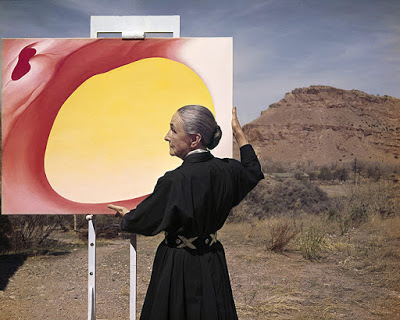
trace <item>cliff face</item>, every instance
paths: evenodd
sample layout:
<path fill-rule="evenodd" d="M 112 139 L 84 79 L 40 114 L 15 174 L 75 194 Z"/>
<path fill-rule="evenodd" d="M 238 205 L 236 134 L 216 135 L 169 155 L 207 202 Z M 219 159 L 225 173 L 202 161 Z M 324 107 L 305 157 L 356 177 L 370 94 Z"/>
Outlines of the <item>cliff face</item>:
<path fill-rule="evenodd" d="M 296 163 L 306 163 L 311 161 L 315 164 L 319 165 L 337 162 L 348 162 L 356 158 L 362 160 L 400 164 L 400 99 L 387 96 L 373 96 L 357 90 L 343 90 L 325 86 L 312 86 L 307 88 L 296 89 L 286 94 L 284 99 L 271 105 L 267 110 L 261 112 L 261 116 L 254 121 L 244 126 L 244 130 L 262 160 L 267 160 Z"/>

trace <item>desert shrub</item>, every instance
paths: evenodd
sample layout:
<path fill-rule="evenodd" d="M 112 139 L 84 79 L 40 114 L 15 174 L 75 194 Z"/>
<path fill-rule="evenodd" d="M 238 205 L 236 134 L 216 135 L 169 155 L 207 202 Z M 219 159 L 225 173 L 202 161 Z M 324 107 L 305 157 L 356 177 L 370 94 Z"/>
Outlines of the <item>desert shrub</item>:
<path fill-rule="evenodd" d="M 261 219 L 275 214 L 304 212 L 316 214 L 326 211 L 330 206 L 330 201 L 326 193 L 317 186 L 312 184 L 294 179 L 286 179 L 281 182 L 264 179 L 258 185 L 258 186 L 249 193 L 239 206 L 233 209 L 233 213 L 230 217 L 230 221 L 242 221 L 254 217 Z"/>
<path fill-rule="evenodd" d="M 339 214 L 337 208 L 336 209 L 333 205 L 331 208 L 330 207 L 326 213 L 326 217 L 329 223 L 330 222 L 335 221 L 337 218 Z"/>
<path fill-rule="evenodd" d="M 367 221 L 368 217 L 368 212 L 366 207 L 364 206 L 366 205 L 356 205 L 350 209 L 349 216 L 350 219 L 353 224 L 359 224 L 363 222 Z"/>
<path fill-rule="evenodd" d="M 6 235 L 10 245 L 9 249 L 17 252 L 23 250 L 30 248 L 36 248 L 41 246 L 50 235 L 60 224 L 63 219 L 63 216 L 46 215 L 15 215 L 9 217 L 9 224 L 10 232 Z"/>
<path fill-rule="evenodd" d="M 340 232 L 342 236 L 349 231 L 349 230 L 351 226 L 351 220 L 349 216 L 346 212 L 348 204 L 348 200 L 346 197 L 342 196 L 338 196 L 333 198 L 331 202 L 332 206 L 331 207 L 327 212 L 327 218 L 328 222 L 338 223 L 337 224 L 339 228 Z"/>
<path fill-rule="evenodd" d="M 365 187 L 366 191 L 364 191 L 366 194 L 365 198 L 368 200 L 367 207 L 371 214 L 380 216 L 383 218 L 387 218 L 391 216 L 400 214 L 400 202 L 398 196 L 398 191 L 392 183 L 387 181 L 382 181 L 373 184 L 369 184 Z"/>
<path fill-rule="evenodd" d="M 382 179 L 387 179 L 393 174 L 399 173 L 400 166 L 398 164 L 384 163 L 372 161 L 368 161 L 355 159 L 351 163 L 349 168 L 352 172 L 363 176 L 364 177 L 378 181 Z"/>
<path fill-rule="evenodd" d="M 305 232 L 304 230 L 300 238 L 300 249 L 303 257 L 308 260 L 313 261 L 320 259 L 320 254 L 322 250 L 325 243 L 325 232 L 319 227 L 312 225 L 311 224 Z"/>
<path fill-rule="evenodd" d="M 372 167 L 374 166 L 369 166 L 368 168 L 367 166 L 366 175 L 369 179 L 370 178 L 374 179 L 375 181 L 379 181 L 382 175 L 382 173 L 378 166 Z"/>
<path fill-rule="evenodd" d="M 361 222 L 366 221 L 367 216 L 375 215 L 379 215 L 384 218 L 397 214 L 400 214 L 399 209 L 399 201 L 397 197 L 397 192 L 394 185 L 390 182 L 384 181 L 370 183 L 359 185 L 355 185 L 349 184 L 346 191 L 348 195 L 347 198 L 349 211 L 353 221 L 357 221 Z"/>
<path fill-rule="evenodd" d="M 10 248 L 11 250 L 11 244 L 9 238 L 12 232 L 12 227 L 8 216 L 0 215 L 0 253 L 7 252 Z"/>
<path fill-rule="evenodd" d="M 247 221 L 251 220 L 256 217 L 260 218 L 267 215 L 263 208 L 264 198 L 268 196 L 271 193 L 272 187 L 269 179 L 265 179 L 260 181 L 258 185 L 245 197 L 239 205 L 232 209 L 230 214 L 228 218 L 228 222 L 240 222 Z"/>
<path fill-rule="evenodd" d="M 337 203 L 339 203 L 335 197 L 332 202 L 336 203 L 328 210 L 326 215 L 327 223 L 330 225 L 338 226 L 339 228 L 340 233 L 342 236 L 347 233 L 352 225 L 349 215 L 343 213 L 343 211 L 338 209 Z"/>
<path fill-rule="evenodd" d="M 373 182 L 369 181 L 368 183 L 360 184 L 356 184 L 350 183 L 343 186 L 345 195 L 334 197 L 331 202 L 332 206 L 328 214 L 328 221 L 336 220 L 341 234 L 342 235 L 348 232 L 351 228 L 360 226 L 366 222 L 377 217 L 384 219 L 400 215 L 400 202 L 398 198 L 398 191 L 395 184 L 389 181 L 385 181 Z"/>
<path fill-rule="evenodd" d="M 326 167 L 322 167 L 318 176 L 318 179 L 326 181 L 331 180 L 333 179 L 333 175 L 330 169 Z"/>
<path fill-rule="evenodd" d="M 334 179 L 345 182 L 346 181 L 348 180 L 349 176 L 348 172 L 346 168 L 339 168 L 335 170 L 333 174 L 333 179 Z"/>
<path fill-rule="evenodd" d="M 291 211 L 304 211 L 310 213 L 319 213 L 326 210 L 329 206 L 329 199 L 325 192 L 321 190 L 318 186 L 306 183 L 293 179 L 288 179 L 276 185 L 271 192 L 265 199 L 264 206 L 265 210 L 271 213 L 281 213 Z"/>
<path fill-rule="evenodd" d="M 282 219 L 275 222 L 270 225 L 270 235 L 271 239 L 269 247 L 269 250 L 276 252 L 282 252 L 292 239 L 300 232 L 300 228 L 297 227 L 294 223 L 290 223 L 287 219 Z"/>
<path fill-rule="evenodd" d="M 283 173 L 288 171 L 288 167 L 291 166 L 287 163 L 277 162 L 275 162 L 269 159 L 261 159 L 260 162 L 262 170 L 265 173 L 270 173 L 268 174 L 275 173 Z"/>
<path fill-rule="evenodd" d="M 317 179 L 318 175 L 316 172 L 312 171 L 313 172 L 308 172 L 309 177 L 309 181 L 311 182 Z"/>
<path fill-rule="evenodd" d="M 96 238 L 103 239 L 112 239 L 120 237 L 122 235 L 124 236 L 120 228 L 120 220 L 116 219 L 113 215 L 96 215 L 95 226 L 96 234 Z M 79 233 L 79 238 L 82 240 L 86 240 L 88 236 L 88 229 L 87 231 L 88 222 L 86 221 L 84 225 L 81 226 Z"/>
<path fill-rule="evenodd" d="M 345 235 L 349 230 L 351 228 L 352 224 L 351 218 L 347 215 L 338 215 L 337 219 L 338 225 L 340 232 L 341 236 Z"/>

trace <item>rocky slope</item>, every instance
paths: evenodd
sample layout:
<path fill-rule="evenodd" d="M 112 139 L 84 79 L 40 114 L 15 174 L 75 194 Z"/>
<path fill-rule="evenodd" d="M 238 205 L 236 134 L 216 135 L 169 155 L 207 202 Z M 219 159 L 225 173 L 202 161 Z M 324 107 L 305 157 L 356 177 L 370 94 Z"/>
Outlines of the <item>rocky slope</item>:
<path fill-rule="evenodd" d="M 244 126 L 244 130 L 257 152 L 262 161 L 285 162 L 321 165 L 340 162 L 348 162 L 356 159 L 377 162 L 385 162 L 393 164 L 400 164 L 400 99 L 387 96 L 374 96 L 355 90 L 343 90 L 326 86 L 312 86 L 305 88 L 296 89 L 286 94 L 284 99 L 269 106 L 267 110 L 261 112 L 261 116 L 252 122 Z"/>

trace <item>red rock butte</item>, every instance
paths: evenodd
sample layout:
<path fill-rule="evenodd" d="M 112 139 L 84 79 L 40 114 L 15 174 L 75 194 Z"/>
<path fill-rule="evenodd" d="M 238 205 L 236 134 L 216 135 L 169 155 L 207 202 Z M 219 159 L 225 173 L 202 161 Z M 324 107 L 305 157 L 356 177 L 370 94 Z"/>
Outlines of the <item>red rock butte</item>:
<path fill-rule="evenodd" d="M 284 99 L 269 106 L 267 110 L 261 112 L 261 117 L 244 126 L 244 130 L 259 156 L 261 161 L 283 162 L 294 164 L 307 164 L 324 165 L 334 163 L 347 163 L 355 159 L 380 163 L 400 164 L 400 99 L 388 96 L 375 96 L 356 90 L 344 90 L 326 86 L 312 86 L 305 88 L 298 88 L 285 95 Z"/>

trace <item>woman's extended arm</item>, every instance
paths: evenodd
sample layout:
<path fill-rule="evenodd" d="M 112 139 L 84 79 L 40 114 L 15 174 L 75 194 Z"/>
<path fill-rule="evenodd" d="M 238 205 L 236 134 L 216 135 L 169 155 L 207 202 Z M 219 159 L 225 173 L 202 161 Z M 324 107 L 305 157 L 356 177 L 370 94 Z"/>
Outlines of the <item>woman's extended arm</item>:
<path fill-rule="evenodd" d="M 238 120 L 236 111 L 236 107 L 233 107 L 232 110 L 232 130 L 236 140 L 240 148 L 244 145 L 248 144 L 248 141 L 246 137 Z"/>
<path fill-rule="evenodd" d="M 261 167 L 253 148 L 249 143 L 244 133 L 238 120 L 235 107 L 232 108 L 232 130 L 236 140 L 240 149 L 240 154 L 241 162 L 231 161 L 232 169 L 233 169 L 236 189 L 234 187 L 234 206 L 238 204 L 243 199 L 246 194 L 251 191 L 264 176 L 262 172 Z"/>

